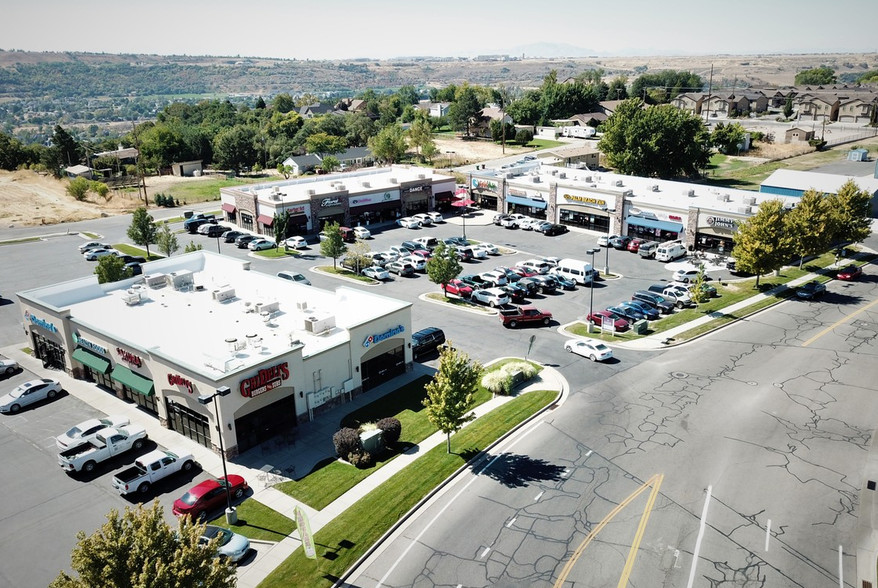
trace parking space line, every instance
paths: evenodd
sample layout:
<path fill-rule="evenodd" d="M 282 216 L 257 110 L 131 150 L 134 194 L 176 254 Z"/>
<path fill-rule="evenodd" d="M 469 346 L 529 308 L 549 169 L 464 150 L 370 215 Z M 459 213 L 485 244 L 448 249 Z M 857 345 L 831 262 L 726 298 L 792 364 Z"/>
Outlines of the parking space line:
<path fill-rule="evenodd" d="M 688 581 L 687 588 L 692 588 L 700 550 L 701 543 L 703 539 L 706 523 L 706 518 L 712 491 L 712 486 L 709 485 L 706 490 L 706 494 L 700 521 L 699 530 L 696 541 L 695 547 L 693 551 L 693 558 Z"/>

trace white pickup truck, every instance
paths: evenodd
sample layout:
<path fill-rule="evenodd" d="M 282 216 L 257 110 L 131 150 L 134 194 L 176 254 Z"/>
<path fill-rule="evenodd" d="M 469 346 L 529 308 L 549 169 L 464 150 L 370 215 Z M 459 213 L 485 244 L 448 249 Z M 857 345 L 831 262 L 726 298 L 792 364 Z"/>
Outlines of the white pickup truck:
<path fill-rule="evenodd" d="M 112 481 L 112 486 L 122 495 L 137 492 L 142 494 L 147 492 L 154 483 L 164 478 L 180 471 L 190 471 L 194 466 L 194 459 L 191 454 L 183 452 L 174 452 L 166 450 L 155 450 L 137 459 L 133 466 L 121 471 L 115 475 Z"/>
<path fill-rule="evenodd" d="M 94 438 L 87 443 L 61 451 L 58 457 L 59 464 L 66 472 L 92 472 L 97 464 L 112 457 L 133 449 L 140 449 L 143 445 L 147 436 L 145 428 L 139 425 L 129 425 L 124 427 L 113 428 L 109 427 L 98 431 Z"/>

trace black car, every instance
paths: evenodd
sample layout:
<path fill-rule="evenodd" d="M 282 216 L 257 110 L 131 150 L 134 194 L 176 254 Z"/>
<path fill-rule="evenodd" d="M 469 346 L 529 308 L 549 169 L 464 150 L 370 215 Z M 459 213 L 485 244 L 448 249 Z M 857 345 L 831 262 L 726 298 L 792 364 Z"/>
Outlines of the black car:
<path fill-rule="evenodd" d="M 826 291 L 826 286 L 820 282 L 813 280 L 796 288 L 795 292 L 797 297 L 801 299 L 815 299 L 823 295 Z"/>
<path fill-rule="evenodd" d="M 136 256 L 125 254 L 123 254 L 118 256 L 126 265 L 132 263 L 137 263 L 139 264 L 147 262 L 145 258 L 141 256 Z"/>
<path fill-rule="evenodd" d="M 648 320 L 658 320 L 660 317 L 660 311 L 655 307 L 645 302 L 634 300 L 623 302 L 618 306 L 625 307 L 631 306 L 642 312 Z"/>
<path fill-rule="evenodd" d="M 645 319 L 646 318 L 645 314 L 635 307 L 612 306 L 608 306 L 606 310 L 607 310 L 614 314 L 623 318 L 631 323 L 636 321 Z"/>
<path fill-rule="evenodd" d="M 244 249 L 248 248 L 249 243 L 254 240 L 260 238 L 259 236 L 250 234 L 244 234 L 235 239 L 235 243 L 238 248 Z"/>
<path fill-rule="evenodd" d="M 225 243 L 233 243 L 237 238 L 246 234 L 248 234 L 240 231 L 231 230 L 225 233 L 223 237 Z"/>
<path fill-rule="evenodd" d="M 617 236 L 609 240 L 609 245 L 615 249 L 620 250 L 627 249 L 628 244 L 631 240 L 631 237 L 625 236 Z"/>
<path fill-rule="evenodd" d="M 538 275 L 533 277 L 529 278 L 536 281 L 539 285 L 540 290 L 544 293 L 555 293 L 558 287 L 558 283 L 553 277 L 546 275 Z"/>
<path fill-rule="evenodd" d="M 498 266 L 492 271 L 503 273 L 506 277 L 508 282 L 517 282 L 523 277 L 511 269 L 507 267 L 502 266 Z"/>
<path fill-rule="evenodd" d="M 142 275 L 142 268 L 141 263 L 137 262 L 130 262 L 125 264 L 125 268 L 131 270 L 131 276 Z"/>
<path fill-rule="evenodd" d="M 657 309 L 664 314 L 668 314 L 672 312 L 675 306 L 675 302 L 673 302 L 661 295 L 653 292 L 645 291 L 636 291 L 632 296 L 632 300 L 641 301 L 650 305 Z"/>
<path fill-rule="evenodd" d="M 501 289 L 505 291 L 510 298 L 512 302 L 519 303 L 524 302 L 526 297 L 529 295 L 527 288 L 516 283 L 511 283 L 501 287 Z"/>
<path fill-rule="evenodd" d="M 417 243 L 413 241 L 404 241 L 399 245 L 404 249 L 410 252 L 424 249 L 424 247 Z"/>
<path fill-rule="evenodd" d="M 412 348 L 413 356 L 416 357 L 436 350 L 440 345 L 444 344 L 446 339 L 443 331 L 436 327 L 428 327 L 412 334 Z"/>
<path fill-rule="evenodd" d="M 450 237 L 444 240 L 450 242 L 457 246 L 468 246 L 470 245 L 468 241 L 462 237 Z"/>
<path fill-rule="evenodd" d="M 568 232 L 569 230 L 567 226 L 559 224 L 553 224 L 546 228 L 543 232 L 545 236 L 555 236 L 564 234 Z"/>
<path fill-rule="evenodd" d="M 526 278 L 521 278 L 515 283 L 526 288 L 528 292 L 528 296 L 532 296 L 536 294 L 540 289 L 541 283 L 532 277 Z"/>

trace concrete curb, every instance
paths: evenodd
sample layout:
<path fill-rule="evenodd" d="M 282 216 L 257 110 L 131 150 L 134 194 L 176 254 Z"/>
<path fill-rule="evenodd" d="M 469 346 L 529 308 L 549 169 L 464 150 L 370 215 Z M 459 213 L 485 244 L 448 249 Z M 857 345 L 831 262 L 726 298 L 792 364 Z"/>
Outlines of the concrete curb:
<path fill-rule="evenodd" d="M 569 384 L 557 370 L 543 366 L 543 370 L 550 370 L 557 379 L 560 385 L 556 399 L 511 429 L 455 471 L 404 514 L 377 540 L 368 548 L 366 552 L 351 565 L 333 584 L 333 588 L 346 586 L 346 580 L 377 551 L 379 547 L 416 513 L 463 473 L 471 469 L 485 458 L 491 449 L 501 444 L 545 413 L 558 407 L 569 394 Z M 490 362 L 495 363 L 503 358 Z"/>

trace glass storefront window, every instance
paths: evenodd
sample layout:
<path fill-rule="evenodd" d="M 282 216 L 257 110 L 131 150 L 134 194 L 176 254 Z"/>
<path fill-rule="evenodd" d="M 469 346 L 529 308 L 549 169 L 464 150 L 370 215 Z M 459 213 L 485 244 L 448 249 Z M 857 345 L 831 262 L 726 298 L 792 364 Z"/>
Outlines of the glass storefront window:
<path fill-rule="evenodd" d="M 564 225 L 580 227 L 590 230 L 607 233 L 609 232 L 609 217 L 576 210 L 561 208 L 560 213 L 559 222 Z"/>
<path fill-rule="evenodd" d="M 253 222 L 254 220 L 252 215 L 241 212 L 241 227 L 246 230 L 251 231 L 253 230 Z"/>

